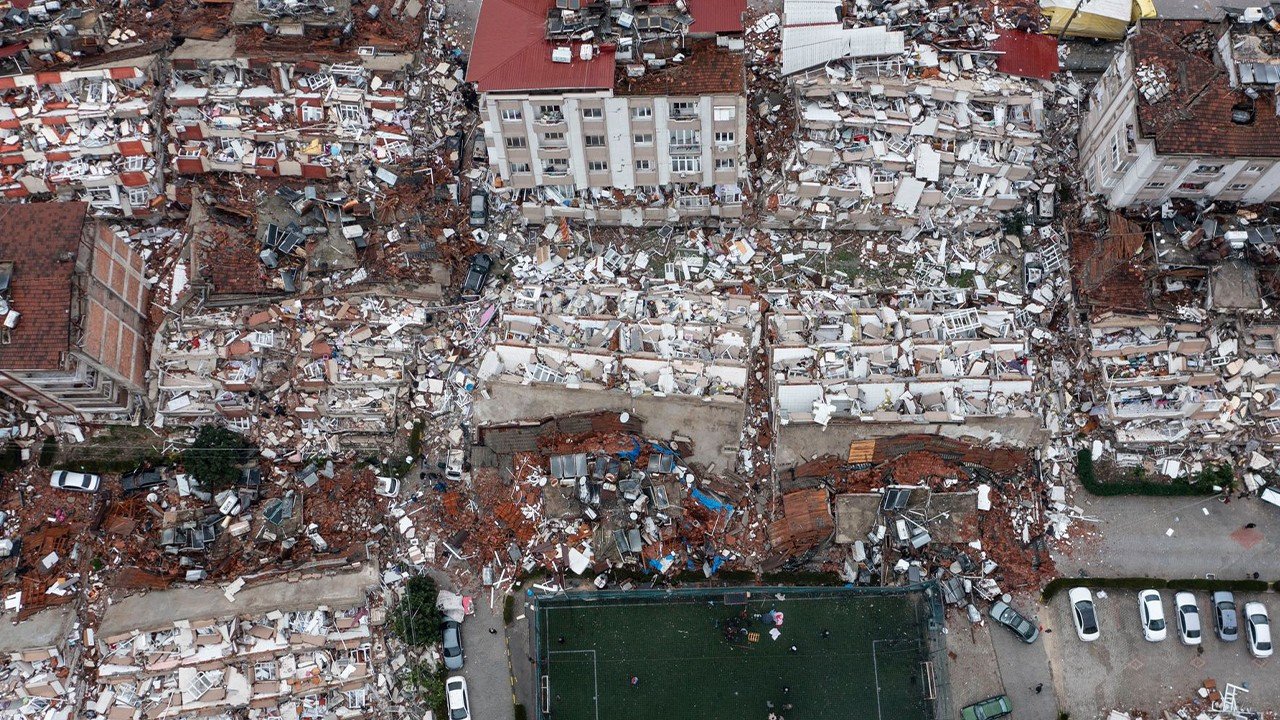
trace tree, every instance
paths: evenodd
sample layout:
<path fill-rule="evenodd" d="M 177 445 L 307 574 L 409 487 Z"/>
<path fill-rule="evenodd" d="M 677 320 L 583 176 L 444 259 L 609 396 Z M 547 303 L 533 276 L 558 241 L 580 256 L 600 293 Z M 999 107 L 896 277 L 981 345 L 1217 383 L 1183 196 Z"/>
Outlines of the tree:
<path fill-rule="evenodd" d="M 404 595 L 396 606 L 391 616 L 391 627 L 398 637 L 408 645 L 422 647 L 439 641 L 439 628 L 442 616 L 437 604 L 438 591 L 434 581 L 431 577 L 423 575 L 410 578 L 407 582 Z"/>
<path fill-rule="evenodd" d="M 252 446 L 243 436 L 225 427 L 205 424 L 200 430 L 192 446 L 183 453 L 183 463 L 186 469 L 206 492 L 214 494 L 233 487 L 241 472 L 240 465 L 250 459 Z"/>
<path fill-rule="evenodd" d="M 411 667 L 405 678 L 409 686 L 417 690 L 421 702 L 434 711 L 437 717 L 445 717 L 446 701 L 445 681 L 443 668 L 433 671 L 425 661 Z"/>

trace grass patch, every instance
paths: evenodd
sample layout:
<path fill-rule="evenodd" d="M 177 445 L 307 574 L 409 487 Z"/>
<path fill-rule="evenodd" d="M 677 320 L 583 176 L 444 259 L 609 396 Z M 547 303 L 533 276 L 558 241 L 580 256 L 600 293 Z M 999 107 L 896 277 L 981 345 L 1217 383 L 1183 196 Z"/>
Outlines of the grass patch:
<path fill-rule="evenodd" d="M 1229 465 L 1221 465 L 1208 468 L 1190 479 L 1174 479 L 1169 482 L 1155 482 L 1146 480 L 1142 469 L 1136 469 L 1123 480 L 1101 479 L 1100 469 L 1094 465 L 1090 449 L 1086 448 L 1077 452 L 1077 477 L 1083 487 L 1093 495 L 1104 496 L 1134 495 L 1176 497 L 1213 495 L 1219 493 L 1215 486 L 1229 491 L 1234 481 L 1234 474 Z"/>
<path fill-rule="evenodd" d="M 1265 580 L 1247 580 L 1194 578 L 1168 580 L 1148 577 L 1132 577 L 1110 578 L 1087 577 L 1083 578 L 1058 578 L 1051 581 L 1041 591 L 1041 603 L 1047 603 L 1062 590 L 1074 587 L 1084 587 L 1092 589 L 1117 590 L 1131 590 L 1135 592 L 1146 589 L 1195 590 L 1206 592 L 1220 591 L 1243 592 L 1266 592 L 1271 585 Z"/>
<path fill-rule="evenodd" d="M 830 587 L 841 586 L 848 584 L 837 573 L 829 572 L 799 571 L 795 572 L 785 572 L 763 573 L 762 582 L 767 585 L 816 586 Z"/>

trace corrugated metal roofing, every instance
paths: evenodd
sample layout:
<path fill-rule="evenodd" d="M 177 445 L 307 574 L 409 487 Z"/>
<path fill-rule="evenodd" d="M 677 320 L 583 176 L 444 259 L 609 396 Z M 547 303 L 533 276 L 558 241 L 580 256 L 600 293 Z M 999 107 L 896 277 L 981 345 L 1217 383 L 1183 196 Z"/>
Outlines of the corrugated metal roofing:
<path fill-rule="evenodd" d="M 467 80 L 476 83 L 480 92 L 536 90 L 575 90 L 612 88 L 615 64 L 615 49 L 610 46 L 597 46 L 597 53 L 588 61 L 580 60 L 580 43 L 568 44 L 572 51 L 572 60 L 568 63 L 551 62 L 551 52 L 561 44 L 550 43 L 545 37 L 548 12 L 555 6 L 554 0 L 484 0 L 476 27 L 467 73 Z"/>
<path fill-rule="evenodd" d="M 695 19 L 690 28 L 690 33 L 701 34 L 738 33 L 743 31 L 742 17 L 747 7 L 746 0 L 686 0 L 689 14 Z"/>
<path fill-rule="evenodd" d="M 1004 54 L 997 59 L 997 71 L 1010 75 L 1048 80 L 1059 70 L 1058 43 L 1055 37 L 1048 35 L 1029 33 L 1016 30 L 1003 30 L 991 48 Z"/>

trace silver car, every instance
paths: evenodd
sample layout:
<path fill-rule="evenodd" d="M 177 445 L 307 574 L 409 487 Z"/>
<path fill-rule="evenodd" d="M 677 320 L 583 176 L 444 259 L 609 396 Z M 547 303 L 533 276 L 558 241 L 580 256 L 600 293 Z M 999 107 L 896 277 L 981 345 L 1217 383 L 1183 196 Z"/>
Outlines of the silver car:
<path fill-rule="evenodd" d="M 1237 640 L 1239 635 L 1238 617 L 1235 599 L 1232 593 L 1227 591 L 1217 591 L 1212 594 L 1212 602 L 1214 614 L 1215 630 L 1220 640 L 1226 642 L 1232 642 Z"/>
<path fill-rule="evenodd" d="M 1038 627 L 1009 605 L 1001 601 L 997 601 L 992 606 L 989 614 L 992 619 L 1008 628 L 1025 643 L 1032 643 L 1038 638 L 1039 632 Z"/>
<path fill-rule="evenodd" d="M 463 668 L 464 662 L 464 656 L 461 639 L 460 624 L 453 620 L 446 620 L 441 624 L 442 634 L 442 653 L 446 670 L 459 670 Z"/>

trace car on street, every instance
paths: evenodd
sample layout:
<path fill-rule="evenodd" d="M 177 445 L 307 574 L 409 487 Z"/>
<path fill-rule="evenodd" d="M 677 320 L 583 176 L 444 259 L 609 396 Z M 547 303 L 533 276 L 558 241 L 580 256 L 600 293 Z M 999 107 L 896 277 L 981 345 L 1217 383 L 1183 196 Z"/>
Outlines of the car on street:
<path fill-rule="evenodd" d="M 1202 641 L 1202 628 L 1198 606 L 1195 597 L 1192 593 L 1183 591 L 1175 594 L 1174 599 L 1175 614 L 1180 642 L 1186 645 L 1200 645 Z"/>
<path fill-rule="evenodd" d="M 1039 630 L 1037 626 L 1009 605 L 1001 601 L 997 601 L 990 609 L 990 617 L 1011 630 L 1025 643 L 1032 643 L 1038 638 Z"/>
<path fill-rule="evenodd" d="M 1215 631 L 1221 641 L 1230 642 L 1237 640 L 1239 631 L 1236 604 L 1233 594 L 1228 591 L 1217 591 L 1212 594 L 1212 601 L 1214 612 Z"/>
<path fill-rule="evenodd" d="M 461 638 L 460 622 L 452 620 L 446 620 L 441 623 L 442 637 L 442 652 L 446 669 L 451 670 L 459 670 L 463 668 L 464 662 L 464 656 Z"/>
<path fill-rule="evenodd" d="M 380 496 L 393 498 L 399 495 L 401 484 L 399 478 L 384 476 L 378 476 L 375 478 L 374 493 Z"/>
<path fill-rule="evenodd" d="M 460 676 L 451 676 L 446 679 L 446 697 L 449 720 L 471 720 L 469 708 L 469 700 L 466 680 Z"/>
<path fill-rule="evenodd" d="M 101 479 L 100 475 L 65 471 L 54 471 L 51 475 L 50 483 L 51 487 L 59 489 L 82 492 L 95 492 L 101 487 Z"/>
<path fill-rule="evenodd" d="M 1261 602 L 1247 602 L 1243 607 L 1243 613 L 1247 639 L 1250 652 L 1255 658 L 1263 658 L 1270 657 L 1273 653 L 1273 648 L 1268 611 Z"/>
<path fill-rule="evenodd" d="M 1138 592 L 1140 616 L 1142 622 L 1144 638 L 1150 642 L 1156 642 L 1163 641 L 1167 635 L 1166 621 L 1163 609 L 1162 599 L 1159 592 L 1153 589 L 1148 589 Z"/>
<path fill-rule="evenodd" d="M 961 716 L 963 720 L 988 720 L 1009 716 L 1012 711 L 1011 704 L 1007 696 L 1001 695 L 986 699 L 962 709 Z"/>
<path fill-rule="evenodd" d="M 1095 605 L 1092 594 L 1087 588 L 1077 587 L 1070 590 L 1068 596 L 1071 606 L 1077 634 L 1081 641 L 1090 642 L 1097 640 L 1100 634 Z"/>

